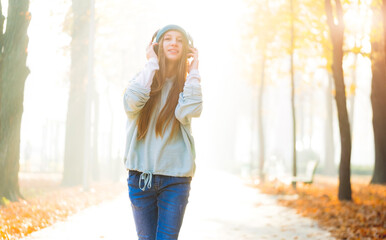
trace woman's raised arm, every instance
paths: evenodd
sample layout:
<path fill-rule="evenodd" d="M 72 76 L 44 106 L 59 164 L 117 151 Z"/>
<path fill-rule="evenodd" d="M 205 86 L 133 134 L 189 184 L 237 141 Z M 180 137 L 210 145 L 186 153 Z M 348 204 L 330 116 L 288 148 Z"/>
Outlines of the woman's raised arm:
<path fill-rule="evenodd" d="M 199 73 L 197 69 L 194 69 L 190 71 L 184 86 L 183 92 L 180 93 L 178 102 L 177 106 L 175 110 L 175 115 L 178 121 L 179 120 L 181 124 L 185 125 L 190 123 L 192 117 L 199 117 L 202 111 L 202 98 L 201 85 L 200 83 L 201 79 Z"/>
<path fill-rule="evenodd" d="M 130 82 L 124 93 L 124 99 L 123 97 L 124 107 L 125 111 L 129 118 L 131 118 L 138 113 L 139 113 L 149 99 L 150 98 L 150 94 L 152 81 L 156 71 L 159 69 L 158 60 L 156 57 L 153 57 L 148 60 L 143 70 L 134 77 Z"/>

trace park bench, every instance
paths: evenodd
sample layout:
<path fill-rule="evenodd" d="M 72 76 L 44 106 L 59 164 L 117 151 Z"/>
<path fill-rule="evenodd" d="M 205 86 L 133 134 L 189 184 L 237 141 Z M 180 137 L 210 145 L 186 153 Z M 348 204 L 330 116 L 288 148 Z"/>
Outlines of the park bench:
<path fill-rule="evenodd" d="M 265 162 L 264 163 L 264 173 L 266 180 L 271 181 L 276 181 L 288 184 L 296 182 L 300 182 L 306 184 L 312 184 L 314 177 L 319 161 L 317 160 L 305 160 L 305 166 L 302 167 L 298 165 L 298 169 L 296 177 L 291 176 L 286 170 L 285 165 L 283 160 L 275 158 L 272 158 Z"/>
<path fill-rule="evenodd" d="M 300 182 L 307 184 L 311 184 L 313 183 L 313 179 L 315 174 L 318 163 L 318 161 L 316 160 L 310 160 L 309 162 L 308 160 L 306 167 L 305 172 L 303 175 L 299 175 L 295 177 L 291 177 L 291 183 Z"/>

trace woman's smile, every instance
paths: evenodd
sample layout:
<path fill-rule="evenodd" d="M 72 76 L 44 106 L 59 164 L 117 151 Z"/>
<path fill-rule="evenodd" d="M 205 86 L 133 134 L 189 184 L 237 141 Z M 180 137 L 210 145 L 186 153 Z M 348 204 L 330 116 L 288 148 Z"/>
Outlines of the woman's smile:
<path fill-rule="evenodd" d="M 169 49 L 168 52 L 172 54 L 177 54 L 180 52 L 176 49 Z"/>

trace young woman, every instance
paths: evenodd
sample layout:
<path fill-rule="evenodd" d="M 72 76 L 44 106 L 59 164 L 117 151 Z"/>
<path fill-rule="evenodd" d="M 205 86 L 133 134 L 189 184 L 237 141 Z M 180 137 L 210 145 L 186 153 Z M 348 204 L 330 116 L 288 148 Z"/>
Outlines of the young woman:
<path fill-rule="evenodd" d="M 198 50 L 193 47 L 191 37 L 178 25 L 168 25 L 154 33 L 155 42 L 150 42 L 146 50 L 147 62 L 143 70 L 131 81 L 124 94 L 124 107 L 128 117 L 125 162 L 126 167 L 129 171 L 128 181 L 129 197 L 131 202 L 137 233 L 139 239 L 177 239 L 182 222 L 189 195 L 191 181 L 195 171 L 195 151 L 194 142 L 191 132 L 191 118 L 200 116 L 202 109 L 202 97 L 199 72 L 198 71 Z M 189 64 L 188 58 L 193 58 Z"/>

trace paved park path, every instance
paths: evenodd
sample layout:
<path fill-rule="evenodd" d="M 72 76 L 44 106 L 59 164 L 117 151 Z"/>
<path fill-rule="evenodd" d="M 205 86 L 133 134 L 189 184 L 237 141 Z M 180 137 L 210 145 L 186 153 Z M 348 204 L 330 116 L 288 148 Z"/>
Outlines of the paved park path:
<path fill-rule="evenodd" d="M 236 176 L 221 172 L 203 172 L 197 171 L 192 183 L 192 188 L 179 239 L 184 240 L 234 240 L 287 239 L 321 239 L 325 240 L 332 239 L 330 233 L 319 228 L 316 222 L 310 219 L 302 217 L 296 213 L 294 209 L 283 207 L 276 204 L 275 196 L 263 194 L 256 189 L 248 187 Z M 32 234 L 24 239 L 29 240 L 91 240 L 98 239 L 121 240 L 125 239 L 132 240 L 137 239 L 128 196 L 125 191 L 115 199 L 88 208 L 70 217 L 64 222 L 60 222 Z"/>

